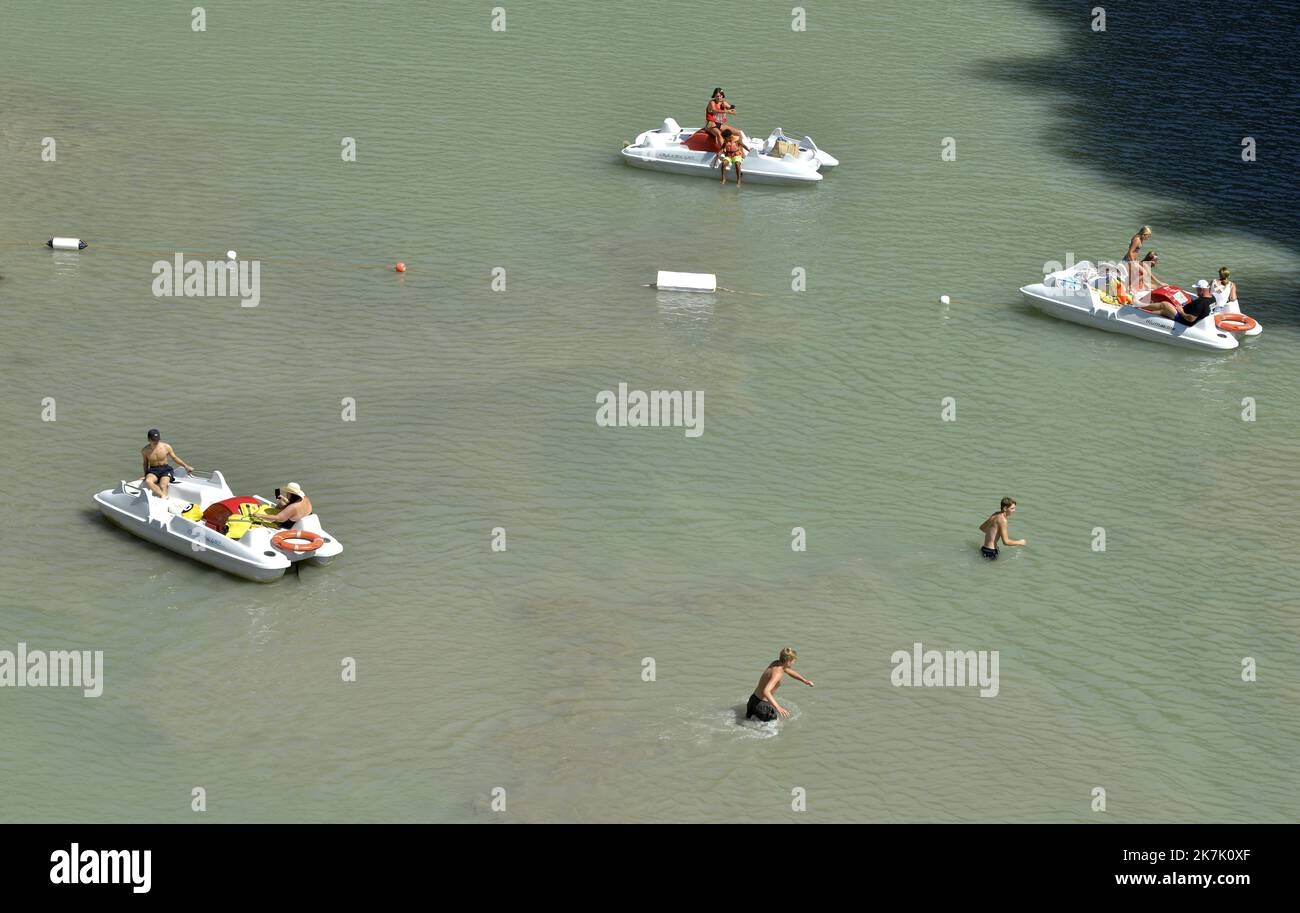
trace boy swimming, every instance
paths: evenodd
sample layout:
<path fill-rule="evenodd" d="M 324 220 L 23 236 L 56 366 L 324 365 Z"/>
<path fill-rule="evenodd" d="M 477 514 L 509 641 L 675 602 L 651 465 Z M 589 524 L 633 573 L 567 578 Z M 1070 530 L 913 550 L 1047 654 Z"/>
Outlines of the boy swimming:
<path fill-rule="evenodd" d="M 1016 501 L 1009 497 L 1004 497 L 1000 503 L 1000 509 L 983 522 L 979 528 L 985 535 L 984 542 L 981 548 L 981 555 L 990 560 L 996 560 L 999 553 L 998 545 L 1000 538 L 1001 544 L 1011 546 L 1023 546 L 1027 544 L 1027 539 L 1011 540 L 1008 535 L 1008 516 L 1016 510 Z"/>
<path fill-rule="evenodd" d="M 758 683 L 747 704 L 746 719 L 757 719 L 761 722 L 768 722 L 789 715 L 789 711 L 782 707 L 775 699 L 775 693 L 785 675 L 813 687 L 814 683 L 794 671 L 792 667 L 797 657 L 797 652 L 787 646 L 781 650 L 777 660 L 769 664 L 762 673 Z"/>

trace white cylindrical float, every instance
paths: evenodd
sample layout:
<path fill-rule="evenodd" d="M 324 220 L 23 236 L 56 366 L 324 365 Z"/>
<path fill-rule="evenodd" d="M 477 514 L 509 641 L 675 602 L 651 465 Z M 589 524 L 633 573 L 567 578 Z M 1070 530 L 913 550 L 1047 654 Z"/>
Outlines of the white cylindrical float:
<path fill-rule="evenodd" d="M 659 270 L 657 276 L 655 287 L 660 290 L 715 292 L 717 288 L 716 274 L 701 274 L 667 271 Z"/>
<path fill-rule="evenodd" d="M 81 239 L 65 237 L 53 237 L 46 242 L 49 247 L 56 250 L 80 250 L 87 247 L 87 242 Z"/>

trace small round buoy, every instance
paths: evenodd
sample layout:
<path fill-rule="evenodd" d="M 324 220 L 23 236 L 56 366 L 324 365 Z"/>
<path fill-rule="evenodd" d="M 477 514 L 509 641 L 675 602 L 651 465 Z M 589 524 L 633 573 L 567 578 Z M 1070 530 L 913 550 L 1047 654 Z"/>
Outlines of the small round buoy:
<path fill-rule="evenodd" d="M 406 270 L 406 266 L 404 262 L 400 261 L 395 265 L 395 271 L 399 273 L 404 273 Z"/>
<path fill-rule="evenodd" d="M 946 305 L 950 304 L 950 299 L 948 295 L 941 295 L 940 298 L 940 303 Z"/>
<path fill-rule="evenodd" d="M 227 258 L 230 260 L 237 260 L 237 252 L 234 250 L 227 250 Z"/>

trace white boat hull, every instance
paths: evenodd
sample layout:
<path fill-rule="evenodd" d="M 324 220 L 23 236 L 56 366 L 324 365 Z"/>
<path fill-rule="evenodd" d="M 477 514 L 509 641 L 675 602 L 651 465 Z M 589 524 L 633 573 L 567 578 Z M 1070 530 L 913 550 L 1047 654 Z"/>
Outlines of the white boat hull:
<path fill-rule="evenodd" d="M 661 128 L 640 134 L 633 143 L 624 148 L 621 154 L 624 161 L 631 166 L 650 170 L 720 179 L 715 152 L 691 150 L 682 143 L 697 130 L 681 128 L 669 117 Z M 815 184 L 823 179 L 818 169 L 838 166 L 838 160 L 821 150 L 807 137 L 799 142 L 799 155 L 774 156 L 765 153 L 781 131 L 777 130 L 764 142 L 745 141 L 750 151 L 741 164 L 744 182 L 776 184 Z"/>
<path fill-rule="evenodd" d="M 196 504 L 204 509 L 213 503 L 233 497 L 220 472 L 214 472 L 211 480 L 189 475 L 178 469 L 176 481 L 171 484 L 166 501 L 155 496 L 141 481 L 121 482 L 117 488 L 98 492 L 93 499 L 103 515 L 116 525 L 138 537 L 200 562 L 248 580 L 267 581 L 281 577 L 294 563 L 305 561 L 323 565 L 342 551 L 342 544 L 320 528 L 319 520 L 312 514 L 295 525 L 294 529 L 306 529 L 324 537 L 325 543 L 314 552 L 300 553 L 286 552 L 272 545 L 271 538 L 279 530 L 255 526 L 235 541 L 203 524 L 180 516 L 178 510 L 189 504 Z"/>
<path fill-rule="evenodd" d="M 1240 347 L 1239 337 L 1259 334 L 1261 328 L 1257 326 L 1249 332 L 1229 332 L 1217 327 L 1214 316 L 1227 310 L 1219 306 L 1207 317 L 1190 326 L 1130 305 L 1110 305 L 1101 300 L 1100 292 L 1086 281 L 1089 271 L 1096 272 L 1088 262 L 1081 262 L 1073 267 L 1045 277 L 1043 281 L 1019 289 L 1027 302 L 1038 310 L 1056 318 L 1106 331 L 1176 346 L 1211 351 L 1229 351 Z"/>

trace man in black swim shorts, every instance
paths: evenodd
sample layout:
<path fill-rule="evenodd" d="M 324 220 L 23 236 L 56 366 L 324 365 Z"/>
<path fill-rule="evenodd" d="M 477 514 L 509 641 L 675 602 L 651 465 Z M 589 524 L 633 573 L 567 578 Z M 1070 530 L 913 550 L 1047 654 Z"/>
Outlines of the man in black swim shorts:
<path fill-rule="evenodd" d="M 978 527 L 985 537 L 981 549 L 982 556 L 990 560 L 996 560 L 999 554 L 998 543 L 1010 546 L 1022 546 L 1028 544 L 1026 539 L 1015 540 L 1009 539 L 1008 526 L 1009 516 L 1017 510 L 1014 498 L 1006 497 L 1001 500 L 999 510 L 991 515 Z"/>
<path fill-rule="evenodd" d="M 188 471 L 193 473 L 193 467 L 182 459 L 166 442 L 161 441 L 159 430 L 155 428 L 147 431 L 148 443 L 141 451 L 143 459 L 143 480 L 157 497 L 166 498 L 169 485 L 175 478 L 174 470 L 168 460 L 173 459 Z"/>
<path fill-rule="evenodd" d="M 746 719 L 756 719 L 762 722 L 769 722 L 776 719 L 779 715 L 777 709 L 771 704 L 761 699 L 755 694 L 751 694 L 747 706 Z"/>
<path fill-rule="evenodd" d="M 787 647 L 781 650 L 778 659 L 767 666 L 761 676 L 757 686 L 748 700 L 746 718 L 767 722 L 789 715 L 787 710 L 776 701 L 774 694 L 785 674 L 812 687 L 813 683 L 794 671 L 792 667 L 797 657 L 796 651 Z"/>

